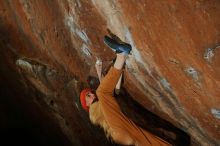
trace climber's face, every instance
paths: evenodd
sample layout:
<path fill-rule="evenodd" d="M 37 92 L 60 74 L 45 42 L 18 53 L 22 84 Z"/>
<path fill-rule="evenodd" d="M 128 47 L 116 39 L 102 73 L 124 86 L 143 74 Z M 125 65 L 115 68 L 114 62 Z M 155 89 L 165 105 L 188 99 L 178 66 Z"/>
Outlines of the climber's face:
<path fill-rule="evenodd" d="M 94 93 L 90 92 L 88 92 L 85 99 L 86 99 L 86 104 L 88 107 L 95 101 L 96 97 L 96 95 Z"/>

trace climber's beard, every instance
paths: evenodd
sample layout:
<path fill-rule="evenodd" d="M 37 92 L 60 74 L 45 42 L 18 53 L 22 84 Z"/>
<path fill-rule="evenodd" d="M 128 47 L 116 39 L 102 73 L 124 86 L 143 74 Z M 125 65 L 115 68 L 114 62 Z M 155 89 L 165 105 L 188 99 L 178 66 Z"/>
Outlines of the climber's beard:
<path fill-rule="evenodd" d="M 98 101 L 98 100 L 97 96 L 93 101 L 92 104 Z"/>

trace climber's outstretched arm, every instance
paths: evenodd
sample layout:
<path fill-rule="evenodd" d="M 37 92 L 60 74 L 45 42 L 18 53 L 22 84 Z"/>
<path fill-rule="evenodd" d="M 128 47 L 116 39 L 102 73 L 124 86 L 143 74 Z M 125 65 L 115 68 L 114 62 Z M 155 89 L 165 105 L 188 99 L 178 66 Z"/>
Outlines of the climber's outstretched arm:
<path fill-rule="evenodd" d="M 96 64 L 95 63 L 96 70 L 99 80 L 100 83 L 103 77 L 102 70 L 102 60 L 101 59 L 97 59 Z"/>
<path fill-rule="evenodd" d="M 96 64 L 95 65 L 97 74 L 100 82 L 101 82 L 101 81 L 103 78 L 104 77 L 102 73 L 102 60 L 101 59 L 97 59 Z M 122 77 L 122 73 L 116 85 L 115 90 L 116 94 L 119 94 L 121 85 Z"/>
<path fill-rule="evenodd" d="M 98 91 L 100 91 L 110 94 L 108 95 L 112 95 L 114 91 L 114 89 L 116 86 L 116 85 L 120 78 L 122 71 L 124 63 L 127 57 L 123 54 L 117 54 L 117 57 L 115 62 L 112 68 L 111 68 L 105 77 L 104 77 L 99 86 Z M 116 77 L 112 78 L 113 75 L 111 75 L 109 74 L 114 74 L 114 76 L 117 76 L 117 79 Z M 113 72 L 112 70 L 113 70 L 115 71 Z M 111 69 L 113 68 L 115 69 Z M 115 73 L 116 72 L 118 73 Z"/>

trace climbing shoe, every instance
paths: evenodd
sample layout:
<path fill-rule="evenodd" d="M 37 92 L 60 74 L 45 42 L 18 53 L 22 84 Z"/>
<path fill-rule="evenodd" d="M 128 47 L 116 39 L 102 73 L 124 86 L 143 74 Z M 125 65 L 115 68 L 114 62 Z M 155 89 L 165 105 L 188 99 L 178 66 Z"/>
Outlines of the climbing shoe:
<path fill-rule="evenodd" d="M 131 45 L 126 43 L 120 43 L 117 41 L 107 36 L 104 36 L 104 43 L 114 51 L 117 53 L 124 53 L 126 55 L 130 54 L 130 52 L 132 49 Z"/>

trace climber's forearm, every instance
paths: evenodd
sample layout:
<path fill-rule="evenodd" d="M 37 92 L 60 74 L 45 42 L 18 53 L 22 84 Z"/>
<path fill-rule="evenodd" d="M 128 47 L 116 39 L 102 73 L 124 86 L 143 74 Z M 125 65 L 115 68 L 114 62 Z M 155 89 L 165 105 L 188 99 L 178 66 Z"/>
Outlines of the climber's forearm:
<path fill-rule="evenodd" d="M 103 78 L 102 69 L 100 66 L 96 66 L 96 70 L 100 83 Z"/>
<path fill-rule="evenodd" d="M 98 75 L 99 81 L 100 83 L 103 78 L 104 77 L 102 73 L 99 73 Z"/>
<path fill-rule="evenodd" d="M 98 77 L 100 82 L 101 82 L 102 78 L 103 78 L 102 69 L 102 61 L 99 59 L 97 59 L 95 66 Z"/>

